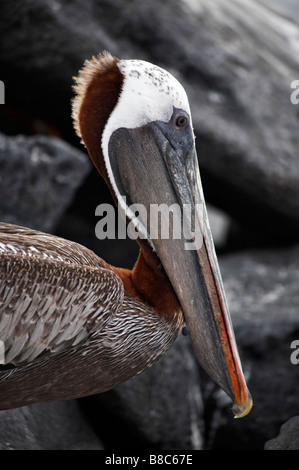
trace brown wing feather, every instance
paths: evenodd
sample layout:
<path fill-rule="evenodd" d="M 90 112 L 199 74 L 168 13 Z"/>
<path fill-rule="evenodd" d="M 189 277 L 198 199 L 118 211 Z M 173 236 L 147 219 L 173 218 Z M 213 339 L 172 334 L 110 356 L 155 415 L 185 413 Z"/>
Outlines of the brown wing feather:
<path fill-rule="evenodd" d="M 123 300 L 124 295 L 122 281 L 111 271 L 101 266 L 106 264 L 92 252 L 78 244 L 60 239 L 54 236 L 6 224 L 0 224 L 0 340 L 4 342 L 5 354 L 5 362 L 17 365 L 28 363 L 42 355 L 61 352 L 85 340 L 91 332 L 102 328 L 111 314 L 117 311 Z"/>
<path fill-rule="evenodd" d="M 85 247 L 77 243 L 49 234 L 24 227 L 0 222 L 0 255 L 3 253 L 19 254 L 23 256 L 38 258 L 59 260 L 74 264 L 102 267 L 107 268 L 108 264 L 100 258 L 92 251 Z"/>

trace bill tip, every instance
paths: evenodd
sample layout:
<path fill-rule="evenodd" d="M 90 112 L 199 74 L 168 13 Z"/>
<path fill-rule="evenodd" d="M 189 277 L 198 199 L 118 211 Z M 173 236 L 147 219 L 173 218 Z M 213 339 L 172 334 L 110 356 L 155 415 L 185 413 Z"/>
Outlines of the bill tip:
<path fill-rule="evenodd" d="M 233 408 L 234 416 L 235 420 L 236 419 L 242 418 L 249 414 L 250 410 L 251 411 L 253 404 L 253 400 L 249 393 L 248 396 L 246 403 L 243 405 L 235 404 Z"/>

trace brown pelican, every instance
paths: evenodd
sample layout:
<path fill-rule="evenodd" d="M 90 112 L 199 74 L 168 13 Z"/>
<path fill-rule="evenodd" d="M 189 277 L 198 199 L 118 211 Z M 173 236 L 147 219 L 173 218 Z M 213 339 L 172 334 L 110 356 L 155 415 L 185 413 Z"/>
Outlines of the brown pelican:
<path fill-rule="evenodd" d="M 108 185 L 116 203 L 136 231 L 140 252 L 134 268 L 130 270 L 110 266 L 91 251 L 76 243 L 26 228 L 2 223 L 0 229 L 0 338 L 5 350 L 5 364 L 0 373 L 0 409 L 12 408 L 37 402 L 75 398 L 105 391 L 145 370 L 167 351 L 186 323 L 195 354 L 203 368 L 232 399 L 234 416 L 242 417 L 250 411 L 252 403 L 243 375 L 206 213 L 198 168 L 189 103 L 184 89 L 174 77 L 159 67 L 140 60 L 119 60 L 107 53 L 88 60 L 76 79 L 73 112 L 74 125 L 94 164 Z M 148 218 L 133 215 L 132 204 L 139 204 L 149 211 L 151 204 L 162 204 L 191 208 L 188 218 L 200 227 L 201 243 L 189 250 L 183 237 L 150 237 Z"/>

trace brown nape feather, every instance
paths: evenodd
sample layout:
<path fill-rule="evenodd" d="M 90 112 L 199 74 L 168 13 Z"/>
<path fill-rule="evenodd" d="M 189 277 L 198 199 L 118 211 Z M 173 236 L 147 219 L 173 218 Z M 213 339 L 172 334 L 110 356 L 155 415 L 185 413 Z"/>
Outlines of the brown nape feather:
<path fill-rule="evenodd" d="M 121 91 L 124 78 L 117 66 L 119 60 L 105 52 L 102 56 L 100 53 L 97 57 L 93 57 L 91 61 L 86 61 L 76 80 L 76 84 L 73 88 L 77 95 L 73 100 L 73 114 L 74 126 L 78 135 L 80 136 L 88 151 L 90 157 L 98 171 L 103 177 L 111 190 L 110 182 L 107 173 L 101 147 L 101 139 L 103 131 L 109 117 L 116 105 Z"/>

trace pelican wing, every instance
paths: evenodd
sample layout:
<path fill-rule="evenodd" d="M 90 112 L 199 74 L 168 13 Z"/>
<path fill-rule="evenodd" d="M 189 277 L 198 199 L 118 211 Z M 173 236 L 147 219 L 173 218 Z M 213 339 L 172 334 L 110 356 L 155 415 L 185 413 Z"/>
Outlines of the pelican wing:
<path fill-rule="evenodd" d="M 5 362 L 19 365 L 31 362 L 42 355 L 53 354 L 75 347 L 91 335 L 94 330 L 102 328 L 110 315 L 117 311 L 123 300 L 123 285 L 118 276 L 108 269 L 106 264 L 91 251 L 78 244 L 64 240 L 54 236 L 8 224 L 0 224 L 0 339 L 4 344 Z"/>

